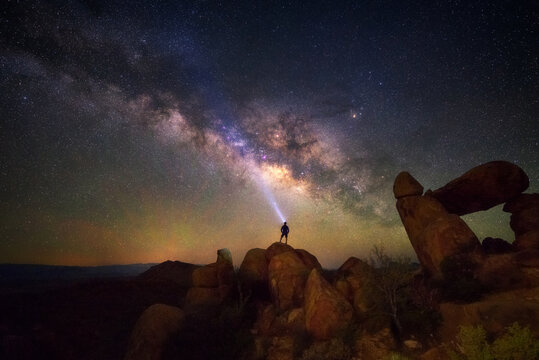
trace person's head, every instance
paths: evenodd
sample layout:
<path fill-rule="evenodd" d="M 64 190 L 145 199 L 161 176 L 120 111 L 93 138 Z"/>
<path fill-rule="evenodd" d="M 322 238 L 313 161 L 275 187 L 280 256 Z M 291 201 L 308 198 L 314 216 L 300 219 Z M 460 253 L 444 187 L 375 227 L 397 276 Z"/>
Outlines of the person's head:
<path fill-rule="evenodd" d="M 285 221 L 284 224 L 285 225 L 288 223 Z"/>

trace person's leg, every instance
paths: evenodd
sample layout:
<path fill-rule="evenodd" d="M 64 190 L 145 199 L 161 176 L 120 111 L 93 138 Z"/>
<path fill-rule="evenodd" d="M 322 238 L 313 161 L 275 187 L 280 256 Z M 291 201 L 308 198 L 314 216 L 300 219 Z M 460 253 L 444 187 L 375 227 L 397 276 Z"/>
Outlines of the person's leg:
<path fill-rule="evenodd" d="M 282 242 L 282 237 L 283 239 L 284 234 L 281 234 L 280 241 L 278 242 Z"/>
<path fill-rule="evenodd" d="M 285 244 L 287 244 L 288 238 L 288 234 L 285 234 L 285 240 L 286 238 Z"/>

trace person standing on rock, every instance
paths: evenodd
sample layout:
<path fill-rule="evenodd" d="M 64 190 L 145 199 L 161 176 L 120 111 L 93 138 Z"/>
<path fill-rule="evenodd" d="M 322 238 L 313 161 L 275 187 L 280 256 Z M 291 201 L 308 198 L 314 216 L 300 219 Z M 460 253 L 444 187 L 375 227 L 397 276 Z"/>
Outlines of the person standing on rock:
<path fill-rule="evenodd" d="M 282 242 L 282 239 L 284 235 L 286 241 L 284 242 L 287 244 L 289 229 L 289 227 L 287 225 L 286 220 L 281 228 L 281 233 L 280 242 Z"/>

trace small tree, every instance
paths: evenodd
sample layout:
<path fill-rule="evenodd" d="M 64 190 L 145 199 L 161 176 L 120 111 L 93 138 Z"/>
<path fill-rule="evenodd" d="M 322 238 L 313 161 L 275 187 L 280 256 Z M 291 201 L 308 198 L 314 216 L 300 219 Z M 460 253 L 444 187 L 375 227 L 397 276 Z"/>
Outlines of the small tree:
<path fill-rule="evenodd" d="M 372 273 L 370 277 L 370 287 L 381 295 L 384 304 L 382 311 L 391 317 L 394 324 L 399 334 L 402 332 L 402 326 L 399 318 L 400 314 L 400 306 L 405 297 L 404 290 L 410 283 L 412 278 L 411 265 L 410 259 L 402 256 L 394 257 L 387 255 L 384 248 L 376 245 L 372 249 L 369 262 L 372 268 Z"/>

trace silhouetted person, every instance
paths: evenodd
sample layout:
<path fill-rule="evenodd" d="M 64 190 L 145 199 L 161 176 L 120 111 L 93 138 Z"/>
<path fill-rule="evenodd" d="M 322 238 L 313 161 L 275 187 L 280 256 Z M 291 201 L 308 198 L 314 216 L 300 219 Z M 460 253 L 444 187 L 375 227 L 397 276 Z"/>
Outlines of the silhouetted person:
<path fill-rule="evenodd" d="M 286 222 L 284 222 L 284 224 L 281 228 L 281 233 L 280 242 L 282 242 L 282 240 L 283 236 L 284 236 L 286 240 L 285 243 L 287 244 L 289 229 Z"/>

